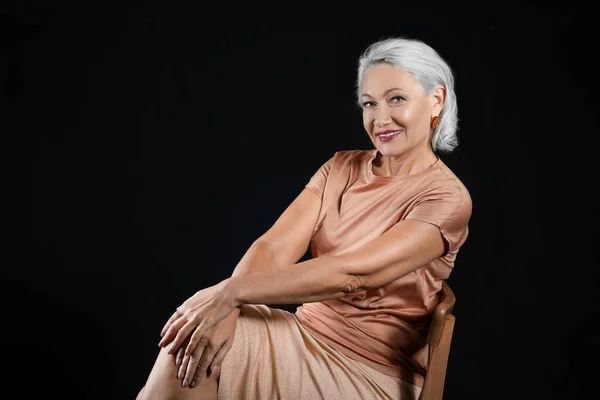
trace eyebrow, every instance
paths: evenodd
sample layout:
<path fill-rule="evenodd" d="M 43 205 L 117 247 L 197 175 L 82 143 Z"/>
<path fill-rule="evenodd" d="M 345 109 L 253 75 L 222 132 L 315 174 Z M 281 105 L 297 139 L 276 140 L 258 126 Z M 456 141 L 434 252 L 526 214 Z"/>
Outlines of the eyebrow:
<path fill-rule="evenodd" d="M 385 95 L 384 96 L 393 91 L 399 91 L 403 93 L 406 93 L 403 89 L 394 87 L 395 88 L 391 88 L 385 91 L 383 95 Z M 372 98 L 374 97 L 367 93 L 365 93 L 361 94 L 361 98 L 363 96 L 371 97 Z"/>

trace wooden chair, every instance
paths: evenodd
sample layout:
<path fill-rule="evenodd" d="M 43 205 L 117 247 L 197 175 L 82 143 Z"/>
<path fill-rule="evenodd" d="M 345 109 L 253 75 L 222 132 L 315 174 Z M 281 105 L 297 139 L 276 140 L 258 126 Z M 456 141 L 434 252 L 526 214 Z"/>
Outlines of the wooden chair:
<path fill-rule="evenodd" d="M 429 331 L 427 341 L 430 347 L 429 352 L 429 363 L 422 390 L 419 400 L 441 400 L 443 395 L 444 386 L 451 341 L 455 323 L 455 317 L 452 313 L 456 300 L 455 296 L 448 284 L 444 280 L 442 287 L 440 298 L 440 302 L 435 309 Z"/>

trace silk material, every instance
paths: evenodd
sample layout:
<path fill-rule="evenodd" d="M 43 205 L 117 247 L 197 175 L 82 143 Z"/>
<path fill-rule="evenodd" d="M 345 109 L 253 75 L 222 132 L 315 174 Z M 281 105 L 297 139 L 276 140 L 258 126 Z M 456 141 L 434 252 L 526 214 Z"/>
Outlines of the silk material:
<path fill-rule="evenodd" d="M 453 267 L 457 253 L 468 236 L 468 223 L 473 209 L 469 192 L 455 174 L 439 159 L 427 169 L 411 175 L 400 177 L 378 176 L 373 174 L 373 161 L 377 154 L 377 150 L 349 150 L 335 153 L 315 174 L 305 186 L 322 198 L 322 205 L 311 243 L 312 257 L 342 254 L 353 251 L 381 235 L 401 220 L 412 219 L 432 224 L 439 228 L 449 248 L 445 255 L 381 288 L 359 292 L 338 299 L 304 304 L 296 309 L 296 315 L 304 327 L 313 335 L 349 357 L 388 375 L 422 386 L 428 360 L 428 348 L 426 341 L 431 313 L 438 304 L 442 281 L 448 278 Z"/>
<path fill-rule="evenodd" d="M 244 305 L 241 309 L 232 346 L 222 363 L 218 393 L 218 400 L 272 400 L 276 399 L 323 400 L 346 399 L 385 400 L 417 400 L 421 391 L 420 387 L 389 376 L 360 363 L 337 351 L 319 339 L 311 335 L 299 322 L 295 315 L 286 311 L 261 305 Z"/>

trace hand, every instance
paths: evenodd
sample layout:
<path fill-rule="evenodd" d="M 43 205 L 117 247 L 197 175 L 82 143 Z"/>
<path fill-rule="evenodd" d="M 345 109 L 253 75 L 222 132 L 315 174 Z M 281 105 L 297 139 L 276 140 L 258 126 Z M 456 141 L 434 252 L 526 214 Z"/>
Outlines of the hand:
<path fill-rule="evenodd" d="M 220 366 L 227 353 L 230 349 L 232 345 L 234 337 L 239 313 L 239 309 L 235 309 L 231 314 L 209 329 L 200 340 L 198 344 L 190 356 L 185 355 L 183 347 L 178 350 L 175 362 L 178 367 L 178 378 L 183 380 L 182 386 L 188 385 L 192 388 L 196 386 L 206 376 L 220 373 Z"/>
<path fill-rule="evenodd" d="M 196 293 L 183 303 L 171 317 L 167 322 L 161 332 L 162 339 L 159 344 L 160 347 L 164 347 L 173 341 L 168 352 L 170 354 L 175 354 L 190 334 L 189 342 L 185 348 L 185 355 L 190 356 L 197 345 L 199 341 L 210 328 L 227 316 L 235 309 L 237 305 L 227 286 L 228 280 L 226 279 L 218 284 L 202 290 Z"/>

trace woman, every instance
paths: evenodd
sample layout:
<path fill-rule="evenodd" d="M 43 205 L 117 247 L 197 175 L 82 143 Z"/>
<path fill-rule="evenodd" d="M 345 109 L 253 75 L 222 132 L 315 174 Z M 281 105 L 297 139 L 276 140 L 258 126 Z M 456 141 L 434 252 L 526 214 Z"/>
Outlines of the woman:
<path fill-rule="evenodd" d="M 468 190 L 436 154 L 451 151 L 457 146 L 457 105 L 452 72 L 444 60 L 429 46 L 419 40 L 392 38 L 372 44 L 359 59 L 357 93 L 366 131 L 375 149 L 338 151 L 325 162 L 271 228 L 254 242 L 233 272 L 232 277 L 194 294 L 178 308 L 162 330 L 161 351 L 138 399 L 409 399 L 419 398 L 427 363 L 428 352 L 426 340 L 430 315 L 437 304 L 442 281 L 450 276 L 458 251 L 467 238 L 472 206 Z M 302 304 L 294 314 L 266 306 L 270 304 Z M 314 258 L 298 262 L 310 246 Z"/>

